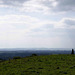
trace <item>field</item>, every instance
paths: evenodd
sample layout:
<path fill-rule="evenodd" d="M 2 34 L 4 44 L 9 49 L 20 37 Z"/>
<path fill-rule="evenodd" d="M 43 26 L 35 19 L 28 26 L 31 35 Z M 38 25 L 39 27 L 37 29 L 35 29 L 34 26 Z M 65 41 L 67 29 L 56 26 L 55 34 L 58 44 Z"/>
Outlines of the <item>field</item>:
<path fill-rule="evenodd" d="M 75 75 L 75 55 L 65 54 L 60 54 L 56 55 L 49 55 L 35 56 L 26 57 L 24 58 L 10 59 L 9 60 L 0 62 L 0 75 Z"/>

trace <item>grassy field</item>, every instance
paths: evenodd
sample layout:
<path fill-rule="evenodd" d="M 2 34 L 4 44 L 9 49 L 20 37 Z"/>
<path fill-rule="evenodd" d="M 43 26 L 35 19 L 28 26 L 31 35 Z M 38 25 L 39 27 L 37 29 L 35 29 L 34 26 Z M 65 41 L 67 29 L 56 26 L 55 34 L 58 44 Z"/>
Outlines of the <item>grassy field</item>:
<path fill-rule="evenodd" d="M 60 55 L 48 55 L 38 56 L 34 56 L 22 58 L 9 60 L 1 62 L 0 63 L 0 75 L 75 75 L 75 55 L 64 55 L 60 54 L 62 55 L 58 54 Z"/>

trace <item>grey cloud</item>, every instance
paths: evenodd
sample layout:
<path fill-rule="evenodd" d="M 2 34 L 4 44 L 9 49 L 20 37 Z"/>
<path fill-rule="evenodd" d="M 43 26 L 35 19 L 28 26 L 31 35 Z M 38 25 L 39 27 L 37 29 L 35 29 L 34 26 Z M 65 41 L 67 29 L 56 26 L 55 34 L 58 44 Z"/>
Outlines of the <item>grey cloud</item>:
<path fill-rule="evenodd" d="M 75 26 L 75 19 L 65 19 L 64 22 L 66 25 L 71 26 Z"/>
<path fill-rule="evenodd" d="M 1 0 L 1 1 L 0 5 L 4 5 L 11 6 L 20 6 L 25 2 L 30 0 Z"/>
<path fill-rule="evenodd" d="M 58 5 L 54 8 L 60 11 L 75 11 L 75 0 L 57 0 L 58 4 Z"/>
<path fill-rule="evenodd" d="M 41 3 L 48 7 L 49 9 L 50 7 L 50 11 L 60 12 L 64 12 L 67 11 L 65 12 L 70 11 L 75 11 L 75 0 L 56 0 L 54 1 L 50 0 L 52 1 L 46 0 L 43 2 L 41 0 Z M 56 2 L 57 3 L 54 7 L 52 4 Z"/>
<path fill-rule="evenodd" d="M 40 7 L 40 10 L 35 7 L 35 9 L 33 9 L 33 12 L 34 10 L 39 10 L 39 11 L 42 11 L 47 8 L 44 8 L 44 6 L 47 7 L 49 9 L 47 10 L 49 12 L 49 11 L 51 12 L 52 11 L 52 12 L 68 12 L 68 11 L 75 11 L 75 0 L 1 0 L 2 2 L 0 3 L 0 5 L 6 5 L 9 6 L 9 7 L 12 6 L 16 8 L 16 7 L 23 7 L 22 4 L 28 1 L 35 2 L 38 3 L 38 5 L 41 5 L 42 7 Z M 32 7 L 33 8 L 32 6 L 28 7 L 28 8 Z M 35 5 L 35 4 L 34 4 Z M 25 7 L 25 6 L 24 7 Z M 27 7 L 26 7 L 27 8 Z M 42 8 L 43 7 L 43 8 Z M 46 11 L 45 12 L 46 12 Z"/>

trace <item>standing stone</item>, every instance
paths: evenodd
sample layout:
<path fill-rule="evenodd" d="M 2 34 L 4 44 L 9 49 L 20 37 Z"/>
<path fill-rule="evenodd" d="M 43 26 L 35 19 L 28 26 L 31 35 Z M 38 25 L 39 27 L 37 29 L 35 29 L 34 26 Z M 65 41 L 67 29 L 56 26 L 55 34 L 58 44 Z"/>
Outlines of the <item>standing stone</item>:
<path fill-rule="evenodd" d="M 74 54 L 74 50 L 73 48 L 71 54 Z"/>

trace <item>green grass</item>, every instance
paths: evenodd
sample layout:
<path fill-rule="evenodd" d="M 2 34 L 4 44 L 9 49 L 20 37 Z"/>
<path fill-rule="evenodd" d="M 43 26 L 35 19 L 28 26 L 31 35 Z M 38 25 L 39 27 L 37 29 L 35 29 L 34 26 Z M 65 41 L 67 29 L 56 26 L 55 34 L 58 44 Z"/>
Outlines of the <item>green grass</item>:
<path fill-rule="evenodd" d="M 0 75 L 75 75 L 75 55 L 44 55 L 42 56 L 35 56 L 22 58 L 9 60 L 1 62 L 0 63 Z"/>

